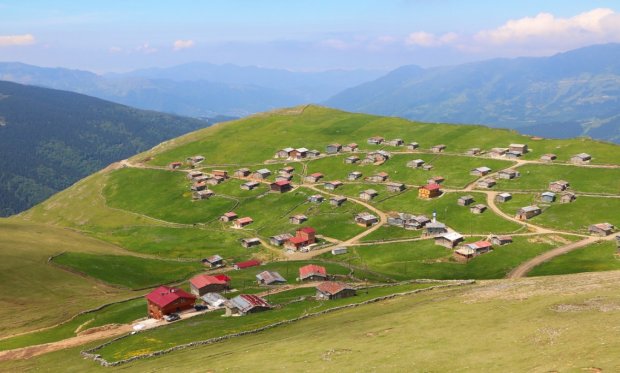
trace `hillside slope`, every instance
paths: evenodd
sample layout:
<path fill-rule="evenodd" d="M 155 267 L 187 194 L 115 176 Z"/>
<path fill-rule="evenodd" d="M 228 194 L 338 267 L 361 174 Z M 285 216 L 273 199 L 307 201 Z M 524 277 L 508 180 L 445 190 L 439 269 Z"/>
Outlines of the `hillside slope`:
<path fill-rule="evenodd" d="M 86 176 L 117 160 L 122 159 L 147 149 L 165 140 L 199 128 L 206 127 L 207 123 L 203 121 L 136 109 L 73 93 L 5 82 L 0 82 L 0 216 L 7 216 L 28 208 Z"/>
<path fill-rule="evenodd" d="M 461 123 L 481 123 L 494 126 L 518 129 L 534 135 L 564 138 L 585 135 L 595 138 L 620 142 L 620 44 L 609 44 L 583 48 L 549 57 L 535 58 L 499 59 L 453 66 L 424 69 L 414 66 L 407 66 L 397 69 L 377 80 L 346 90 L 326 101 L 327 105 L 347 110 L 385 115 L 397 116 L 426 121 Z"/>

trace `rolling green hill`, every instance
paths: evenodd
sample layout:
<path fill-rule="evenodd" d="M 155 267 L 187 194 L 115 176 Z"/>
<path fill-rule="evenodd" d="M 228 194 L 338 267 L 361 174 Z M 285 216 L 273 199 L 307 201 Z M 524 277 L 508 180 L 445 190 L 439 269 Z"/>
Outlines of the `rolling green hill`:
<path fill-rule="evenodd" d="M 143 151 L 163 141 L 206 126 L 207 122 L 148 111 L 139 110 L 78 94 L 0 81 L 0 217 L 17 213 L 30 207 L 86 176 L 113 162 Z"/>
<path fill-rule="evenodd" d="M 111 363 L 211 338 L 217 338 L 322 311 L 330 313 L 289 325 L 191 350 L 218 357 L 226 347 L 238 352 L 257 338 L 295 338 L 281 330 L 313 330 L 322 335 L 346 318 L 353 327 L 342 338 L 355 339 L 381 336 L 387 354 L 404 362 L 394 365 L 395 371 L 421 360 L 424 367 L 449 366 L 445 358 L 432 365 L 425 353 L 394 348 L 404 341 L 387 330 L 404 328 L 420 323 L 437 328 L 436 341 L 429 341 L 431 329 L 420 330 L 420 338 L 411 340 L 415 348 L 454 355 L 463 341 L 449 340 L 452 332 L 463 336 L 482 329 L 486 338 L 505 341 L 516 318 L 527 324 L 509 350 L 467 348 L 466 361 L 473 366 L 488 367 L 482 357 L 493 354 L 500 367 L 512 366 L 515 350 L 526 357 L 534 353 L 531 340 L 546 346 L 554 361 L 527 361 L 514 366 L 527 370 L 564 368 L 564 352 L 583 348 L 582 340 L 591 341 L 595 333 L 575 326 L 566 337 L 557 335 L 575 321 L 582 323 L 598 322 L 602 317 L 595 307 L 577 317 L 571 313 L 548 311 L 559 304 L 588 305 L 597 297 L 611 297 L 602 304 L 613 308 L 610 321 L 618 315 L 609 284 L 618 274 L 584 275 L 575 278 L 502 280 L 516 269 L 548 253 L 581 243 L 582 248 L 552 258 L 530 273 L 546 275 L 620 269 L 613 236 L 597 239 L 588 234 L 586 225 L 607 221 L 620 226 L 613 212 L 620 199 L 620 190 L 613 176 L 620 168 L 620 153 L 618 145 L 585 139 L 554 140 L 528 137 L 512 131 L 484 127 L 421 123 L 395 118 L 349 113 L 317 106 L 304 106 L 279 110 L 213 126 L 173 139 L 88 177 L 6 222 L 20 227 L 43 226 L 58 232 L 64 228 L 83 240 L 92 240 L 93 251 L 58 243 L 53 253 L 65 253 L 37 266 L 85 278 L 126 296 L 144 293 L 159 284 L 174 282 L 187 289 L 186 278 L 205 270 L 199 260 L 218 253 L 230 268 L 232 263 L 252 258 L 263 260 L 262 266 L 227 272 L 236 291 L 226 296 L 242 293 L 264 294 L 277 309 L 237 318 L 224 318 L 219 310 L 120 339 L 104 346 L 85 345 Z M 98 326 L 106 321 L 123 323 L 139 314 L 139 301 L 129 301 L 45 330 L 0 340 L 0 368 L 38 368 L 65 358 L 72 369 L 97 369 L 96 363 L 79 357 L 76 349 L 53 353 L 25 362 L 1 362 L 2 351 L 46 342 L 57 343 L 76 334 L 75 324 L 86 321 Z M 467 244 L 486 239 L 493 234 L 512 234 L 513 242 L 465 261 L 456 259 L 453 250 L 438 245 L 421 230 L 410 230 L 386 224 L 393 212 L 432 216 L 463 235 Z M 187 172 L 194 169 L 210 174 L 215 168 L 232 172 L 241 167 L 268 169 L 273 173 L 252 191 L 239 188 L 247 180 L 234 176 L 208 188 L 216 194 L 211 198 L 193 201 Z M 329 274 L 358 288 L 357 297 L 324 302 L 313 299 L 314 290 L 297 282 L 298 267 L 311 263 L 325 266 Z M 289 146 L 325 150 L 328 143 L 360 144 L 356 155 L 362 158 L 376 149 L 392 153 L 384 164 L 345 164 L 346 153 L 299 160 L 273 158 L 277 151 Z M 320 362 L 321 370 L 338 370 L 386 363 L 362 352 L 373 350 L 366 343 L 348 343 L 350 352 L 340 354 L 341 346 L 333 341 L 316 356 L 303 359 Z M 299 213 L 309 218 L 301 227 L 315 227 L 320 242 L 313 250 L 292 252 L 269 243 L 274 234 L 293 233 L 300 227 L 288 219 Z M 539 194 L 550 181 L 565 178 L 578 198 L 572 203 L 541 203 Z M 478 188 L 471 169 L 484 166 L 491 168 L 491 176 L 510 167 L 522 172 L 515 180 L 503 180 L 491 190 Z M 445 284 L 444 280 L 486 280 L 461 290 L 437 289 L 386 300 L 374 299 Z M 282 292 L 256 284 L 255 275 L 263 270 L 279 271 L 289 284 Z M 269 185 L 284 166 L 294 167 L 293 190 L 285 193 L 269 192 Z M 488 150 L 513 143 L 528 144 L 530 151 L 518 159 L 489 157 Z M 445 176 L 441 196 L 429 200 L 419 199 L 417 189 L 433 176 Z M 183 349 L 166 356 L 123 365 L 129 369 L 148 369 L 189 353 Z M 366 143 L 371 135 L 419 142 L 418 149 Z M 525 222 L 514 219 L 515 210 L 529 203 L 540 203 L 544 213 Z M 253 223 L 239 230 L 218 218 L 228 211 L 253 218 Z M 467 206 L 458 206 L 457 198 L 468 195 L 489 208 L 481 214 L 473 214 Z M 87 290 L 63 298 L 51 296 L 40 301 L 51 308 L 61 302 L 80 302 Z M 390 192 L 386 183 L 364 179 L 385 171 L 390 182 L 404 183 L 404 191 Z M 354 224 L 357 213 L 375 214 L 380 222 L 371 228 Z M 349 199 L 340 206 L 307 200 L 318 193 L 327 200 L 339 194 Z M 265 365 L 264 370 L 296 369 L 301 362 L 294 359 Z M 227 359 L 195 367 L 200 370 L 242 366 Z M 570 164 L 571 155 L 587 151 L 593 158 L 589 165 Z M 429 171 L 407 167 L 408 161 L 421 158 L 434 167 Z M 372 187 L 380 194 L 366 203 L 359 198 L 359 192 Z M 495 203 L 495 194 L 504 191 L 513 193 L 512 201 Z M 240 239 L 258 237 L 262 245 L 244 248 Z M 608 349 L 595 354 L 603 366 L 610 366 Z M 344 184 L 336 190 L 325 188 L 322 181 L 341 180 Z M 326 175 L 320 183 L 308 182 L 304 177 L 317 172 Z M 539 162 L 541 154 L 556 153 L 558 159 L 551 163 Z M 350 171 L 361 171 L 363 178 L 353 181 L 345 179 Z M 199 154 L 206 159 L 194 166 L 184 160 Z M 32 253 L 19 256 L 39 261 L 36 239 Z M 429 149 L 436 144 L 446 144 L 446 151 L 436 154 Z M 345 246 L 348 253 L 332 256 L 331 248 Z M 38 314 L 24 311 L 21 318 L 35 320 Z M 483 150 L 475 157 L 466 153 L 473 146 Z M 333 311 L 336 306 L 357 306 L 354 310 Z M 64 280 L 52 278 L 49 286 L 60 286 Z M 178 170 L 167 167 L 174 160 L 182 163 Z M 588 296 L 572 290 L 585 285 Z M 347 365 L 349 353 L 360 365 Z M 379 302 L 374 305 L 358 305 L 367 299 Z M 586 360 L 574 360 L 575 366 L 583 367 Z M 503 324 L 499 335 L 490 329 Z M 598 278 L 601 286 L 587 286 Z M 464 319 L 463 315 L 490 315 Z M 398 353 L 414 354 L 406 359 Z M 41 320 L 41 326 L 55 325 Z"/>

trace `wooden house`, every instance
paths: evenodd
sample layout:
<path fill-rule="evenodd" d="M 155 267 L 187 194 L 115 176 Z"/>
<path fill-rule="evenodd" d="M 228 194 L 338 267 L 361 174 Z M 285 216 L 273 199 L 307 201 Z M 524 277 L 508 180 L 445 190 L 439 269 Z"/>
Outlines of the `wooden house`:
<path fill-rule="evenodd" d="M 563 192 L 560 197 L 560 203 L 571 203 L 576 200 L 576 194 L 568 191 L 564 192 Z"/>
<path fill-rule="evenodd" d="M 198 164 L 205 160 L 205 157 L 201 155 L 194 155 L 196 156 L 189 157 L 185 160 L 188 162 L 195 165 L 196 164 Z"/>
<path fill-rule="evenodd" d="M 190 189 L 193 191 L 200 191 L 205 190 L 207 186 L 206 182 L 202 181 L 201 182 L 197 182 L 193 183 Z"/>
<path fill-rule="evenodd" d="M 240 240 L 242 246 L 246 248 L 249 248 L 260 245 L 261 243 L 261 241 L 257 238 L 245 238 Z"/>
<path fill-rule="evenodd" d="M 164 316 L 169 314 L 183 311 L 188 309 L 193 308 L 196 300 L 195 296 L 181 289 L 167 286 L 160 286 L 146 295 L 145 297 L 147 302 L 147 311 L 148 317 L 158 319 L 163 319 Z"/>
<path fill-rule="evenodd" d="M 457 203 L 460 206 L 467 206 L 473 203 L 474 201 L 474 197 L 470 195 L 466 195 L 458 198 Z"/>
<path fill-rule="evenodd" d="M 203 172 L 195 170 L 188 172 L 186 177 L 190 180 L 194 180 L 199 177 L 202 176 L 203 176 Z"/>
<path fill-rule="evenodd" d="M 484 180 L 479 180 L 476 184 L 476 185 L 478 188 L 482 188 L 489 189 L 496 185 L 496 181 L 493 179 L 482 179 Z"/>
<path fill-rule="evenodd" d="M 404 141 L 402 139 L 398 138 L 394 139 L 393 139 L 386 142 L 386 145 L 393 146 L 402 146 L 404 145 Z"/>
<path fill-rule="evenodd" d="M 285 278 L 281 276 L 278 272 L 272 271 L 264 271 L 256 275 L 257 283 L 260 285 L 265 285 L 282 284 L 287 282 Z"/>
<path fill-rule="evenodd" d="M 252 223 L 253 223 L 253 219 L 249 217 L 242 217 L 244 218 L 239 218 L 234 220 L 233 223 L 233 227 L 238 228 L 242 228 Z"/>
<path fill-rule="evenodd" d="M 277 235 L 270 237 L 270 243 L 275 246 L 281 246 L 294 236 L 289 233 L 286 233 Z"/>
<path fill-rule="evenodd" d="M 254 259 L 250 260 L 241 262 L 238 262 L 233 265 L 234 270 L 240 270 L 256 266 L 260 266 L 261 264 L 262 263 L 258 260 Z"/>
<path fill-rule="evenodd" d="M 477 241 L 477 242 L 466 244 L 459 248 L 455 250 L 454 254 L 454 258 L 458 261 L 467 261 L 475 257 L 491 251 L 492 251 L 492 246 L 490 242 L 484 241 Z"/>
<path fill-rule="evenodd" d="M 348 156 L 350 157 L 346 157 L 344 161 L 345 164 L 355 164 L 359 162 L 360 160 L 361 159 L 357 156 Z"/>
<path fill-rule="evenodd" d="M 440 145 L 434 145 L 431 149 L 432 152 L 435 153 L 439 153 L 445 151 L 446 147 L 446 145 L 442 144 L 438 144 Z"/>
<path fill-rule="evenodd" d="M 182 162 L 171 162 L 170 164 L 169 162 L 168 168 L 173 170 L 178 169 L 182 166 Z"/>
<path fill-rule="evenodd" d="M 519 171 L 512 169 L 505 169 L 507 170 L 503 170 L 498 173 L 498 177 L 501 179 L 506 179 L 508 180 L 513 179 L 520 176 L 520 175 Z"/>
<path fill-rule="evenodd" d="M 371 182 L 383 182 L 387 180 L 388 178 L 388 174 L 385 172 L 380 172 L 366 179 Z"/>
<path fill-rule="evenodd" d="M 251 172 L 250 169 L 246 168 L 242 168 L 235 170 L 233 174 L 234 177 L 241 178 L 247 177 L 249 176 Z"/>
<path fill-rule="evenodd" d="M 586 153 L 580 153 L 575 155 L 570 158 L 570 162 L 574 164 L 585 164 L 590 163 L 591 159 L 592 159 L 591 155 L 590 155 Z"/>
<path fill-rule="evenodd" d="M 545 162 L 551 162 L 557 159 L 557 155 L 556 154 L 548 153 L 546 154 L 545 154 L 540 157 L 540 161 Z"/>
<path fill-rule="evenodd" d="M 505 155 L 508 150 L 507 148 L 493 148 L 488 152 L 489 156 L 493 158 L 497 158 L 505 156 Z"/>
<path fill-rule="evenodd" d="M 309 150 L 306 148 L 302 147 L 293 150 L 290 155 L 291 158 L 299 160 L 306 158 L 307 158 L 308 152 Z"/>
<path fill-rule="evenodd" d="M 284 245 L 285 248 L 293 250 L 298 250 L 302 248 L 310 245 L 316 243 L 316 229 L 309 227 L 304 227 L 297 230 L 295 236 L 288 240 Z"/>
<path fill-rule="evenodd" d="M 517 153 L 521 155 L 527 153 L 528 151 L 528 146 L 525 144 L 510 144 L 508 150 L 509 148 L 509 152 L 512 152 Z"/>
<path fill-rule="evenodd" d="M 292 188 L 290 181 L 286 180 L 281 180 L 270 184 L 270 190 L 273 192 L 282 193 L 290 191 Z"/>
<path fill-rule="evenodd" d="M 434 221 L 430 221 L 432 222 L 427 223 L 424 228 L 425 230 L 425 235 L 430 236 L 435 236 L 443 234 L 448 232 L 446 225 L 440 222 Z"/>
<path fill-rule="evenodd" d="M 321 173 L 312 173 L 304 178 L 305 183 L 306 182 L 313 183 L 319 182 L 318 181 L 324 177 L 325 176 Z"/>
<path fill-rule="evenodd" d="M 272 306 L 262 298 L 259 296 L 251 294 L 242 294 L 235 297 L 226 303 L 226 316 L 237 315 L 243 315 L 270 310 Z"/>
<path fill-rule="evenodd" d="M 332 196 L 329 201 L 330 205 L 336 206 L 340 206 L 345 202 L 347 201 L 347 197 L 341 196 Z"/>
<path fill-rule="evenodd" d="M 419 143 L 417 142 L 411 142 L 406 145 L 407 150 L 414 150 L 419 148 Z"/>
<path fill-rule="evenodd" d="M 289 218 L 289 222 L 292 224 L 301 224 L 308 220 L 308 217 L 305 215 L 301 214 L 297 214 L 290 217 Z"/>
<path fill-rule="evenodd" d="M 208 266 L 212 268 L 217 268 L 222 267 L 224 266 L 224 262 L 223 258 L 219 255 L 216 254 L 202 259 L 201 261 L 203 264 Z"/>
<path fill-rule="evenodd" d="M 505 157 L 509 159 L 516 159 L 522 156 L 522 153 L 514 151 L 509 151 L 505 153 Z"/>
<path fill-rule="evenodd" d="M 233 221 L 238 218 L 238 215 L 234 212 L 230 211 L 223 214 L 219 219 L 219 220 L 223 222 L 228 222 Z"/>
<path fill-rule="evenodd" d="M 330 181 L 324 183 L 324 188 L 328 190 L 334 190 L 343 185 L 343 183 L 339 181 Z"/>
<path fill-rule="evenodd" d="M 377 151 L 369 152 L 366 157 L 366 158 L 363 163 L 364 164 L 381 164 L 390 159 L 392 155 L 388 152 L 383 150 L 379 150 Z"/>
<path fill-rule="evenodd" d="M 225 179 L 229 178 L 228 177 L 228 171 L 224 170 L 214 170 L 211 172 L 213 176 L 217 177 L 221 177 Z"/>
<path fill-rule="evenodd" d="M 495 245 L 500 246 L 514 242 L 513 241 L 512 236 L 506 235 L 495 235 L 490 238 L 492 244 Z"/>
<path fill-rule="evenodd" d="M 346 254 L 348 251 L 346 247 L 337 247 L 333 249 L 332 248 L 331 253 L 333 255 L 339 255 Z"/>
<path fill-rule="evenodd" d="M 366 212 L 363 212 L 356 215 L 355 220 L 356 224 L 363 227 L 369 227 L 379 222 L 379 220 L 376 216 Z"/>
<path fill-rule="evenodd" d="M 352 181 L 356 180 L 362 177 L 362 173 L 358 171 L 353 171 L 349 173 L 347 177 L 347 180 Z"/>
<path fill-rule="evenodd" d="M 211 190 L 200 190 L 192 193 L 192 199 L 195 200 L 201 200 L 208 199 L 216 194 Z"/>
<path fill-rule="evenodd" d="M 325 267 L 313 264 L 310 264 L 299 268 L 299 281 L 323 281 L 327 280 L 328 276 Z"/>
<path fill-rule="evenodd" d="M 289 158 L 294 150 L 294 148 L 290 147 L 286 147 L 288 148 L 284 148 L 277 151 L 275 155 L 275 158 Z"/>
<path fill-rule="evenodd" d="M 520 220 L 526 220 L 541 214 L 542 210 L 537 206 L 531 205 L 533 206 L 528 206 L 520 208 L 517 212 L 515 218 L 519 219 Z"/>
<path fill-rule="evenodd" d="M 240 185 L 240 188 L 243 190 L 252 190 L 256 188 L 261 184 L 259 183 L 254 181 L 250 181 Z"/>
<path fill-rule="evenodd" d="M 342 148 L 341 144 L 335 143 L 331 144 L 330 143 L 327 147 L 326 145 L 326 153 L 329 154 L 335 154 L 341 151 L 342 149 Z"/>
<path fill-rule="evenodd" d="M 344 298 L 351 297 L 356 295 L 356 289 L 347 284 L 340 282 L 326 281 L 316 286 L 316 300 L 324 300 L 339 299 Z"/>
<path fill-rule="evenodd" d="M 554 181 L 550 183 L 549 184 L 548 189 L 553 192 L 559 193 L 565 191 L 570 186 L 569 182 L 568 182 L 564 180 L 557 180 L 559 181 Z"/>
<path fill-rule="evenodd" d="M 225 181 L 225 178 L 220 176 L 212 176 L 206 180 L 206 183 L 210 185 L 216 185 L 220 184 Z"/>
<path fill-rule="evenodd" d="M 427 184 L 427 185 L 419 187 L 418 190 L 418 197 L 422 199 L 429 199 L 437 197 L 441 195 L 441 191 L 440 186 L 439 184 Z"/>
<path fill-rule="evenodd" d="M 405 190 L 406 189 L 405 184 L 401 183 L 391 182 L 390 183 L 386 183 L 386 188 L 388 192 L 400 192 Z"/>
<path fill-rule="evenodd" d="M 317 150 L 316 150 L 312 149 L 314 150 L 309 150 L 307 153 L 307 157 L 310 158 L 315 158 L 319 157 L 321 153 Z"/>
<path fill-rule="evenodd" d="M 598 224 L 594 224 L 589 226 L 588 230 L 590 234 L 598 236 L 607 236 L 613 233 L 615 227 L 612 224 L 608 223 L 600 223 Z"/>
<path fill-rule="evenodd" d="M 259 180 L 263 180 L 267 178 L 271 175 L 271 171 L 265 168 L 258 170 L 252 174 L 252 178 L 258 179 Z"/>
<path fill-rule="evenodd" d="M 350 144 L 345 145 L 342 147 L 342 151 L 345 152 L 354 152 L 358 150 L 358 144 L 354 143 L 350 143 Z"/>
<path fill-rule="evenodd" d="M 230 284 L 231 278 L 223 274 L 215 275 L 200 274 L 191 278 L 189 281 L 191 293 L 197 296 L 201 296 L 207 293 L 212 292 L 219 292 L 230 289 Z"/>
<path fill-rule="evenodd" d="M 445 180 L 445 178 L 441 176 L 434 176 L 430 178 L 427 181 L 428 184 L 440 184 L 444 182 Z"/>
<path fill-rule="evenodd" d="M 359 198 L 366 201 L 369 201 L 378 196 L 378 192 L 373 189 L 368 189 L 361 192 L 360 191 Z"/>
<path fill-rule="evenodd" d="M 476 176 L 485 176 L 491 172 L 491 168 L 484 166 L 483 167 L 479 167 L 475 168 L 470 171 L 470 174 Z"/>
<path fill-rule="evenodd" d="M 503 203 L 508 201 L 512 199 L 512 195 L 510 193 L 504 192 L 497 195 L 496 194 L 495 200 L 496 202 Z"/>
<path fill-rule="evenodd" d="M 556 198 L 556 194 L 552 192 L 547 191 L 542 193 L 540 198 L 542 202 L 549 203 L 550 203 L 554 202 Z"/>
<path fill-rule="evenodd" d="M 320 203 L 324 201 L 324 196 L 320 194 L 316 194 L 308 197 L 308 201 L 314 203 Z"/>
<path fill-rule="evenodd" d="M 428 164 L 424 164 L 422 167 L 422 168 L 424 171 L 428 171 L 432 170 L 433 166 L 434 165 Z"/>
<path fill-rule="evenodd" d="M 444 233 L 437 236 L 434 239 L 436 245 L 444 246 L 444 247 L 452 249 L 464 240 L 464 237 L 460 234 L 456 232 L 447 232 L 449 233 Z"/>
<path fill-rule="evenodd" d="M 274 178 L 276 182 L 282 181 L 286 181 L 290 182 L 292 180 L 293 176 L 293 175 L 283 172 L 282 172 Z"/>
<path fill-rule="evenodd" d="M 372 136 L 374 137 L 370 137 L 367 141 L 368 144 L 375 145 L 379 145 L 384 142 L 384 138 L 379 136 Z"/>
<path fill-rule="evenodd" d="M 471 148 L 465 153 L 468 155 L 472 156 L 479 155 L 481 153 L 481 149 L 479 148 Z"/>
<path fill-rule="evenodd" d="M 470 207 L 470 212 L 474 214 L 482 214 L 487 208 L 487 206 L 483 204 L 477 204 Z"/>
<path fill-rule="evenodd" d="M 291 174 L 294 172 L 295 168 L 291 166 L 285 166 L 278 171 L 281 173 L 285 173 L 290 175 Z"/>
<path fill-rule="evenodd" d="M 421 159 L 416 159 L 408 162 L 407 162 L 406 166 L 412 168 L 418 168 L 422 167 L 425 163 L 425 161 Z"/>

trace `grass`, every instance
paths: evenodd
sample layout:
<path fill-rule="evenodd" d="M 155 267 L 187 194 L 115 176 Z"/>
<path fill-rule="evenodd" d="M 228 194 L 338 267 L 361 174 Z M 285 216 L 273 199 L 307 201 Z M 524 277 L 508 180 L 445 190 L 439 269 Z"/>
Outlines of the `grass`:
<path fill-rule="evenodd" d="M 558 165 L 527 164 L 518 168 L 521 177 L 511 180 L 499 179 L 497 189 L 510 191 L 519 190 L 546 191 L 549 183 L 558 180 L 565 180 L 570 182 L 570 189 L 575 192 L 586 193 L 620 194 L 620 168 L 593 168 L 572 166 Z"/>
<path fill-rule="evenodd" d="M 0 250 L 1 254 L 0 269 L 0 337 L 50 326 L 65 320 L 82 310 L 92 308 L 112 301 L 128 298 L 132 294 L 125 290 L 115 288 L 69 272 L 47 263 L 49 257 L 64 251 L 98 254 L 107 253 L 125 253 L 124 251 L 110 244 L 87 237 L 66 229 L 21 222 L 16 219 L 0 219 Z"/>
<path fill-rule="evenodd" d="M 102 255 L 82 253 L 68 252 L 55 258 L 54 263 L 64 266 L 93 278 L 98 279 L 107 283 L 133 289 L 141 289 L 169 283 L 184 279 L 204 268 L 200 262 L 181 262 L 170 260 L 149 259 L 137 257 L 116 255 Z"/>
<path fill-rule="evenodd" d="M 324 174 L 326 180 L 346 180 L 348 174 L 353 171 L 362 172 L 364 178 L 380 172 L 388 172 L 389 180 L 416 185 L 425 185 L 428 179 L 434 176 L 443 176 L 446 180 L 443 185 L 452 188 L 462 188 L 478 178 L 469 174 L 471 169 L 483 166 L 487 166 L 495 170 L 509 168 L 514 162 L 499 160 L 450 155 L 424 154 L 415 154 L 396 154 L 384 164 L 379 166 L 369 165 L 362 166 L 358 165 L 345 164 L 344 159 L 347 155 L 325 158 L 314 161 L 308 162 L 308 173 L 320 172 Z M 415 159 L 421 159 L 434 166 L 431 171 L 406 167 L 407 162 Z M 365 154 L 357 154 L 361 159 Z"/>
<path fill-rule="evenodd" d="M 262 332 L 210 345 L 196 347 L 150 359 L 145 359 L 117 367 L 106 368 L 80 356 L 81 347 L 55 352 L 25 360 L 0 362 L 0 371 L 42 371 L 137 372 L 152 371 L 165 372 L 242 371 L 275 372 L 307 371 L 309 366 L 316 372 L 405 371 L 431 371 L 581 372 L 596 367 L 605 371 L 618 371 L 617 352 L 620 348 L 620 340 L 609 328 L 620 323 L 620 314 L 617 310 L 620 300 L 617 289 L 620 272 L 608 272 L 557 277 L 531 278 L 515 281 L 489 282 L 475 286 L 427 292 L 335 312 Z"/>
<path fill-rule="evenodd" d="M 457 262 L 451 259 L 452 251 L 441 246 L 435 245 L 433 240 L 428 240 L 409 242 L 350 247 L 347 254 L 334 256 L 333 259 L 361 266 L 384 274 L 398 280 L 421 278 L 442 279 L 487 279 L 502 278 L 512 269 L 523 262 L 553 248 L 561 245 L 569 238 L 565 237 L 561 239 L 551 236 L 537 236 L 531 237 L 515 236 L 512 244 L 494 247 L 494 251 L 477 257 L 465 264 Z M 469 238 L 466 242 L 473 242 L 477 238 Z"/>
<path fill-rule="evenodd" d="M 527 276 L 540 276 L 586 272 L 617 270 L 620 269 L 620 257 L 618 254 L 618 249 L 615 242 L 607 241 L 603 241 L 562 255 L 540 265 L 532 269 Z"/>
<path fill-rule="evenodd" d="M 386 226 L 381 227 L 368 235 L 362 238 L 361 242 L 383 241 L 384 240 L 401 239 L 418 238 L 422 236 L 423 230 L 408 230 L 403 228 L 391 226 Z"/>
<path fill-rule="evenodd" d="M 433 284 L 410 284 L 379 288 L 372 288 L 367 291 L 358 291 L 358 296 L 330 301 L 317 301 L 313 299 L 289 304 L 285 307 L 239 317 L 222 317 L 222 311 L 213 312 L 159 328 L 139 333 L 115 342 L 104 347 L 96 352 L 109 361 L 114 361 L 175 346 L 194 341 L 207 339 L 238 332 L 258 328 L 279 321 L 295 318 L 307 313 L 317 312 L 338 306 L 354 303 L 400 291 L 405 291 L 419 289 L 435 285 Z M 299 295 L 296 290 L 294 296 Z M 283 297 L 284 293 L 278 296 Z"/>
<path fill-rule="evenodd" d="M 70 321 L 49 329 L 0 340 L 0 351 L 47 343 L 54 342 L 73 337 L 77 335 L 76 331 L 81 331 L 110 324 L 123 324 L 131 322 L 142 317 L 146 316 L 146 308 L 144 299 L 140 298 L 134 300 L 112 305 L 91 313 L 84 314 L 76 317 Z"/>
<path fill-rule="evenodd" d="M 527 220 L 534 224 L 556 229 L 587 234 L 588 225 L 597 223 L 606 222 L 616 225 L 620 225 L 620 216 L 617 212 L 620 207 L 620 198 L 611 198 L 579 196 L 574 202 L 570 203 L 562 204 L 557 201 L 549 204 L 540 203 L 537 194 L 528 193 L 526 194 L 514 194 L 513 199 L 505 203 L 497 204 L 501 209 L 508 214 L 513 215 L 521 207 L 532 204 L 536 204 L 543 209 L 542 214 Z"/>

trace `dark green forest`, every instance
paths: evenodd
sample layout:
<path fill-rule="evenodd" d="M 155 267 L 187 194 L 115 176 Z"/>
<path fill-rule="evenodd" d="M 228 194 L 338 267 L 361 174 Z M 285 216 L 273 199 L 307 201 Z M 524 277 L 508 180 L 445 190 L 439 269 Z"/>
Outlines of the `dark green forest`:
<path fill-rule="evenodd" d="M 0 216 L 8 216 L 24 210 L 38 203 L 82 178 L 112 163 L 145 150 L 161 142 L 209 125 L 206 121 L 136 109 L 79 94 L 0 81 Z"/>

